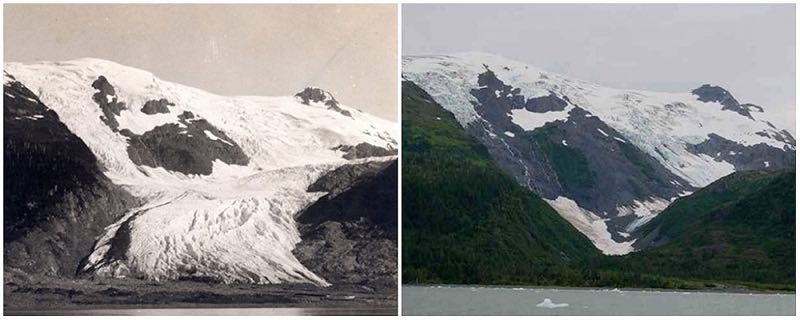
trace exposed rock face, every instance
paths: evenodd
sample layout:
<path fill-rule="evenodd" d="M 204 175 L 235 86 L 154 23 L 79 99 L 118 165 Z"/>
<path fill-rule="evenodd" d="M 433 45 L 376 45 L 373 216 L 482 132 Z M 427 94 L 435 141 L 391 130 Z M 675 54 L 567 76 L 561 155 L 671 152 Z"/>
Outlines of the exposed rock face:
<path fill-rule="evenodd" d="M 355 146 L 345 145 L 341 145 L 334 148 L 334 150 L 338 150 L 344 152 L 343 158 L 349 160 L 361 158 L 374 157 L 389 156 L 397 154 L 397 150 L 391 149 L 387 149 L 369 144 L 365 142 L 359 144 Z"/>
<path fill-rule="evenodd" d="M 328 107 L 329 110 L 335 111 L 343 115 L 348 117 L 352 117 L 350 112 L 341 108 L 337 100 L 329 93 L 319 88 L 314 88 L 308 87 L 302 91 L 294 96 L 301 100 L 303 104 L 310 105 L 313 103 L 316 104 L 322 104 Z"/>
<path fill-rule="evenodd" d="M 204 119 L 190 119 L 179 120 L 183 127 L 178 124 L 168 124 L 156 127 L 140 136 L 130 136 L 128 151 L 129 156 L 135 164 L 153 167 L 162 167 L 168 170 L 191 174 L 211 174 L 213 167 L 213 161 L 218 159 L 228 164 L 247 165 L 249 159 L 237 144 L 224 133 L 213 126 Z"/>
<path fill-rule="evenodd" d="M 396 285 L 397 277 L 397 160 L 389 162 L 373 162 L 361 164 L 346 165 L 326 174 L 309 187 L 309 191 L 328 191 L 328 194 L 299 214 L 296 219 L 301 225 L 301 236 L 303 240 L 294 251 L 299 260 L 312 271 L 334 284 L 341 283 L 364 284 L 374 287 L 390 287 Z"/>
<path fill-rule="evenodd" d="M 537 112 L 541 113 L 553 111 L 563 111 L 568 104 L 567 102 L 551 92 L 549 95 L 545 96 L 532 98 L 527 101 L 524 108 L 532 112 Z"/>
<path fill-rule="evenodd" d="M 249 159 L 237 143 L 230 138 L 222 131 L 210 124 L 207 120 L 199 118 L 190 112 L 185 112 L 177 116 L 177 122 L 158 126 L 140 135 L 135 134 L 127 129 L 119 130 L 119 124 L 115 117 L 120 115 L 120 111 L 125 109 L 125 103 L 117 100 L 114 87 L 104 76 L 100 76 L 92 85 L 98 91 L 93 97 L 103 111 L 104 115 L 102 119 L 113 131 L 129 138 L 128 155 L 135 164 L 153 167 L 162 167 L 168 170 L 189 174 L 200 174 L 207 175 L 212 173 L 214 160 L 220 160 L 228 164 L 241 165 L 248 165 Z M 157 100 L 148 100 L 140 111 L 149 115 L 160 113 L 169 113 L 169 106 L 175 105 L 164 98 Z"/>
<path fill-rule="evenodd" d="M 174 106 L 174 103 L 169 102 L 167 99 L 162 99 L 156 100 L 151 100 L 147 101 L 140 111 L 146 114 L 151 115 L 159 113 L 170 113 L 168 106 Z"/>
<path fill-rule="evenodd" d="M 727 162 L 733 165 L 737 171 L 744 170 L 774 169 L 781 168 L 790 168 L 794 166 L 796 162 L 796 153 L 791 150 L 783 150 L 764 144 L 758 144 L 750 146 L 745 146 L 719 136 L 715 134 L 711 134 L 706 141 L 696 145 L 690 145 L 690 150 L 698 154 L 705 154 L 714 158 L 714 159 Z M 785 137 L 779 137 L 788 141 L 795 142 L 792 136 L 787 132 Z"/>
<path fill-rule="evenodd" d="M 750 104 L 741 104 L 725 89 L 721 87 L 705 84 L 700 87 L 693 90 L 692 93 L 696 95 L 701 102 L 717 102 L 723 105 L 723 110 L 730 110 L 738 113 L 751 119 L 753 118 L 750 112 L 751 108 L 756 109 L 760 109 L 762 113 L 764 108 Z"/>
<path fill-rule="evenodd" d="M 101 76 L 92 83 L 92 87 L 98 90 L 93 96 L 93 100 L 100 106 L 104 115 L 100 119 L 109 126 L 115 133 L 118 129 L 119 124 L 115 117 L 120 115 L 121 111 L 126 109 L 125 103 L 117 101 L 115 90 L 113 86 L 108 81 L 104 76 Z"/>
<path fill-rule="evenodd" d="M 121 188 L 111 183 L 103 174 L 97 160 L 88 147 L 60 121 L 58 115 L 43 104 L 36 95 L 17 81 L 4 84 L 4 168 L 6 175 L 4 182 L 4 270 L 15 273 L 73 277 L 80 261 L 90 252 L 96 236 L 109 224 L 120 218 L 128 208 L 137 205 L 137 200 Z M 113 105 L 106 104 L 109 112 L 113 114 Z"/>

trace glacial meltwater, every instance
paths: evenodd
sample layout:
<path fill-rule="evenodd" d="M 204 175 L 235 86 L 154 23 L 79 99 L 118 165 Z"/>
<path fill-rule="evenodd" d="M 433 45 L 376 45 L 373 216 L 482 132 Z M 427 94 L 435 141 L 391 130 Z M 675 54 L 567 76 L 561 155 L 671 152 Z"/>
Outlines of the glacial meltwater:
<path fill-rule="evenodd" d="M 402 315 L 409 315 L 795 315 L 795 293 L 742 293 L 624 289 L 576 288 L 549 288 L 493 286 L 421 286 L 407 285 L 402 287 Z"/>

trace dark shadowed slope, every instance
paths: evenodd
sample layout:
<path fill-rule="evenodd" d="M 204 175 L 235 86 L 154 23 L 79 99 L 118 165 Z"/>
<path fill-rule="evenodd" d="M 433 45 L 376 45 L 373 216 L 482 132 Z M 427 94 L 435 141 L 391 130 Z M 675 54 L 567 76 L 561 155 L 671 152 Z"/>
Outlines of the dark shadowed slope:
<path fill-rule="evenodd" d="M 82 140 L 71 132 L 59 119 L 58 115 L 42 103 L 36 95 L 18 81 L 5 82 L 4 89 L 4 223 L 4 266 L 7 281 L 10 276 L 22 274 L 36 274 L 74 277 L 80 260 L 90 253 L 96 237 L 107 226 L 122 216 L 127 208 L 133 207 L 137 203 L 128 193 L 111 183 L 103 174 L 95 157 Z"/>

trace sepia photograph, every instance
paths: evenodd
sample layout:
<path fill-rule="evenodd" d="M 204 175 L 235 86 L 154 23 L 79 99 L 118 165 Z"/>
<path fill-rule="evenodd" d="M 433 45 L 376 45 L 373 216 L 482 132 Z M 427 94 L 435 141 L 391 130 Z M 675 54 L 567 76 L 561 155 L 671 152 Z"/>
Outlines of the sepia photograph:
<path fill-rule="evenodd" d="M 796 267 L 795 4 L 407 4 L 402 6 L 402 315 L 603 315 L 607 316 L 744 315 L 795 315 Z"/>
<path fill-rule="evenodd" d="M 397 4 L 356 5 L 264 4 L 240 5 L 206 4 L 4 4 L 4 88 L 3 315 L 398 315 L 398 90 Z"/>

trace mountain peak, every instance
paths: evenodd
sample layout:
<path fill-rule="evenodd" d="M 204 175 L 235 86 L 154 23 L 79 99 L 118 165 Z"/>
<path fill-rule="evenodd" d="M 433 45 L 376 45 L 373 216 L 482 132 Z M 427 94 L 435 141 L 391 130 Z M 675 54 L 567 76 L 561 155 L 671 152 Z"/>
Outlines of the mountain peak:
<path fill-rule="evenodd" d="M 729 91 L 719 86 L 707 84 L 704 84 L 700 87 L 692 90 L 692 94 L 696 95 L 698 100 L 704 102 L 715 102 L 719 103 L 723 106 L 722 110 L 731 110 L 751 119 L 754 119 L 750 113 L 750 109 L 747 105 L 743 105 L 738 102 Z"/>
<path fill-rule="evenodd" d="M 341 108 L 339 102 L 334 98 L 332 94 L 320 88 L 314 87 L 306 87 L 304 90 L 294 95 L 302 103 L 309 106 L 316 105 L 320 105 L 325 106 L 329 109 L 337 112 L 348 117 L 352 117 L 350 112 Z"/>

